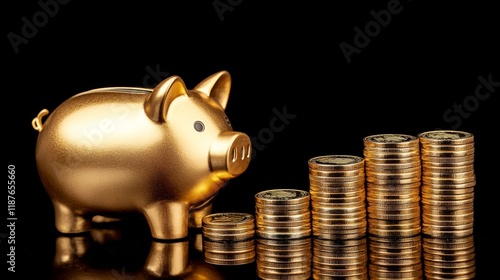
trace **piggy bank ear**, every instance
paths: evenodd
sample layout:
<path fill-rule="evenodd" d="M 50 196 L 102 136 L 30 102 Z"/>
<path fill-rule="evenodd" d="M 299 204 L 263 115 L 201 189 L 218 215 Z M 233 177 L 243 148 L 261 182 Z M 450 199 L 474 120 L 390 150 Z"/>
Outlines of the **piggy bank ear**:
<path fill-rule="evenodd" d="M 231 85 L 231 79 L 230 74 L 226 71 L 221 71 L 208 77 L 199 83 L 194 89 L 201 92 L 214 99 L 225 109 L 226 107 L 229 96 Z"/>
<path fill-rule="evenodd" d="M 158 84 L 149 95 L 146 99 L 144 104 L 144 108 L 146 113 L 151 120 L 158 122 L 164 122 L 166 119 L 167 113 L 170 105 L 174 99 L 184 94 L 187 94 L 187 89 L 184 82 L 180 77 L 176 76 L 171 76 Z"/>

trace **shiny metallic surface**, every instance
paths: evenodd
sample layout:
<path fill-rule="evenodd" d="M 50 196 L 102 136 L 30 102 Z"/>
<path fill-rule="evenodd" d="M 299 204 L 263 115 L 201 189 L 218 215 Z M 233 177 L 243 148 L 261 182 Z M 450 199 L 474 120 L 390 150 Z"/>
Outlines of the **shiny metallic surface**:
<path fill-rule="evenodd" d="M 189 91 L 180 76 L 172 76 L 164 80 L 153 89 L 125 87 L 101 88 L 80 93 L 66 100 L 51 112 L 44 108 L 32 122 L 33 128 L 39 132 L 36 147 L 36 160 L 39 176 L 54 206 L 56 229 L 63 233 L 75 233 L 89 231 L 94 216 L 120 218 L 132 212 L 140 212 L 145 216 L 153 237 L 159 239 L 179 239 L 187 236 L 189 227 L 200 227 L 202 217 L 211 211 L 211 200 L 228 181 L 242 174 L 249 166 L 251 151 L 251 142 L 246 134 L 234 131 L 225 113 L 232 79 L 227 71 L 221 71 L 206 78 Z"/>

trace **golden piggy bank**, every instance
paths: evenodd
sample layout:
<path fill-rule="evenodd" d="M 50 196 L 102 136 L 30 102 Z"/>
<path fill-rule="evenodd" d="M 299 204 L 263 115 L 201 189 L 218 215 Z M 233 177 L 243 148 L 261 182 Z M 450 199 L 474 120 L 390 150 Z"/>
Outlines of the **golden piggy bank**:
<path fill-rule="evenodd" d="M 175 239 L 187 237 L 189 227 L 201 227 L 201 218 L 211 212 L 212 200 L 218 192 L 231 179 L 240 175 L 247 169 L 251 154 L 251 142 L 246 134 L 234 131 L 225 112 L 231 85 L 231 78 L 228 72 L 222 71 L 209 76 L 189 91 L 180 76 L 172 76 L 164 80 L 153 89 L 127 87 L 99 88 L 75 95 L 61 104 L 50 114 L 44 108 L 32 122 L 32 127 L 39 131 L 36 147 L 36 163 L 40 178 L 53 204 L 56 229 L 63 233 L 77 233 L 90 230 L 92 219 L 107 217 L 118 218 L 131 212 L 142 213 L 149 224 L 152 237 L 159 239 Z"/>

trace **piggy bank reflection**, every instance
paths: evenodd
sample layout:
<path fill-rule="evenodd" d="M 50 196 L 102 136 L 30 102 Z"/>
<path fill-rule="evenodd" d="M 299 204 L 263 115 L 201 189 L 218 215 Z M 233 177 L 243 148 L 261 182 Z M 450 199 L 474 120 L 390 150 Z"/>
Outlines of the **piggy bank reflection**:
<path fill-rule="evenodd" d="M 66 100 L 50 113 L 44 108 L 32 122 L 32 127 L 39 132 L 36 144 L 36 164 L 41 181 L 53 204 L 56 230 L 63 233 L 76 233 L 88 231 L 94 218 L 121 218 L 131 211 L 145 216 L 153 238 L 170 240 L 187 237 L 189 227 L 201 227 L 201 218 L 211 212 L 212 200 L 229 180 L 240 175 L 247 169 L 251 154 L 251 142 L 246 134 L 234 131 L 225 111 L 230 92 L 231 78 L 229 72 L 221 71 L 206 78 L 189 91 L 180 76 L 172 76 L 164 80 L 153 89 L 125 87 L 101 88 L 80 93 Z"/>
<path fill-rule="evenodd" d="M 55 251 L 52 269 L 52 279 L 63 280 L 95 280 L 99 279 L 146 280 L 172 279 L 185 280 L 226 279 L 218 268 L 204 262 L 195 249 L 190 237 L 171 241 L 167 240 L 148 241 L 135 234 L 128 236 L 118 229 L 91 228 L 90 234 L 70 235 L 58 235 L 55 240 Z"/>

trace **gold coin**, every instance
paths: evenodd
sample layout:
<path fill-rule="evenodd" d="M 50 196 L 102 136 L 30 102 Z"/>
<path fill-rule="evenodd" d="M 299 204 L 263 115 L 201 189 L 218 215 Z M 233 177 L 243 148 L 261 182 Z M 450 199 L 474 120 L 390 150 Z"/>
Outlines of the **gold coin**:
<path fill-rule="evenodd" d="M 391 134 L 383 134 L 371 135 L 363 138 L 363 142 L 365 147 L 374 147 L 389 148 L 410 147 L 416 145 L 418 145 L 419 141 L 418 137 L 412 135 L 400 134 Z"/>
<path fill-rule="evenodd" d="M 238 265 L 242 265 L 251 263 L 255 261 L 255 257 L 249 257 L 245 259 L 244 258 L 234 259 L 219 259 L 205 258 L 205 262 L 215 265 L 228 266 Z"/>
<path fill-rule="evenodd" d="M 333 240 L 347 240 L 360 238 L 366 236 L 366 231 L 362 231 L 355 233 L 346 233 L 348 234 L 340 233 L 342 234 L 338 233 L 322 232 L 318 231 L 314 233 L 314 237 L 317 238 Z"/>
<path fill-rule="evenodd" d="M 399 152 L 391 153 L 379 152 L 372 150 L 366 149 L 365 148 L 363 153 L 365 158 L 375 159 L 400 159 L 419 158 L 420 154 L 420 153 L 419 149 L 415 149 L 414 151 L 406 152 Z"/>
<path fill-rule="evenodd" d="M 254 238 L 252 238 L 247 240 L 241 241 L 229 241 L 225 240 L 221 241 L 214 241 L 206 239 L 202 239 L 204 248 L 208 248 L 211 250 L 227 250 L 227 251 L 243 249 L 250 248 L 254 248 L 255 246 L 255 242 Z"/>
<path fill-rule="evenodd" d="M 361 179 L 357 181 L 347 182 L 320 182 L 310 181 L 309 184 L 309 191 L 322 192 L 334 193 L 337 192 L 347 192 L 359 190 L 359 189 L 364 188 L 364 184 L 365 182 L 364 178 L 361 178 Z"/>
<path fill-rule="evenodd" d="M 364 175 L 364 169 L 351 170 L 335 171 L 328 171 L 311 169 L 309 171 L 309 176 L 336 177 L 353 177 L 357 178 L 365 176 Z"/>
<path fill-rule="evenodd" d="M 476 155 L 472 154 L 462 156 L 444 157 L 434 156 L 430 156 L 423 154 L 421 154 L 421 161 L 422 165 L 430 163 L 439 164 L 464 164 L 464 162 L 469 162 L 474 160 Z"/>
<path fill-rule="evenodd" d="M 369 258 L 370 263 L 383 266 L 404 266 L 421 265 L 422 261 L 421 262 L 421 258 L 395 258 L 386 256 L 382 254 L 371 254 L 370 253 Z"/>
<path fill-rule="evenodd" d="M 202 228 L 202 233 L 204 234 L 223 235 L 236 235 L 250 233 L 254 231 L 254 227 L 252 226 L 253 227 L 243 228 L 212 228 L 206 227 Z"/>
<path fill-rule="evenodd" d="M 340 191 L 332 192 L 326 192 L 310 191 L 311 195 L 311 201 L 315 198 L 339 198 L 339 199 L 343 198 L 364 197 L 365 195 L 365 188 L 363 187 L 359 187 L 350 191 L 338 192 Z"/>
<path fill-rule="evenodd" d="M 421 157 L 419 156 L 415 156 L 404 158 L 379 158 L 371 157 L 367 156 L 369 157 L 365 157 L 365 166 L 369 167 L 370 168 L 375 167 L 380 164 L 381 166 L 394 165 L 408 165 L 406 164 L 420 165 L 421 163 Z"/>
<path fill-rule="evenodd" d="M 420 190 L 421 182 L 417 181 L 409 184 L 389 184 L 381 185 L 368 182 L 366 184 L 366 188 L 367 192 L 374 191 L 372 192 L 398 191 L 405 192 L 409 192 L 416 189 Z"/>
<path fill-rule="evenodd" d="M 253 228 L 254 226 L 255 219 L 253 215 L 246 213 L 234 213 L 217 213 L 205 215 L 202 219 L 202 226 L 208 228 L 208 227 L 213 228 Z"/>
<path fill-rule="evenodd" d="M 421 168 L 421 164 L 420 160 L 416 160 L 412 159 L 406 163 L 380 163 L 366 162 L 365 167 L 365 172 L 368 171 L 382 171 L 386 170 L 389 171 L 398 170 L 396 171 L 402 170 L 418 168 Z"/>
<path fill-rule="evenodd" d="M 390 154 L 395 153 L 402 153 L 415 152 L 419 152 L 420 148 L 419 145 L 411 145 L 413 146 L 403 147 L 390 148 L 382 147 L 369 147 L 371 146 L 364 147 L 363 151 L 370 152 L 372 152 L 376 154 L 382 154 L 386 153 Z"/>
<path fill-rule="evenodd" d="M 400 178 L 390 179 L 381 179 L 370 177 L 366 177 L 366 182 L 371 183 L 375 185 L 398 185 L 413 184 L 421 181 L 421 177 L 419 176 L 414 176 L 416 177 L 398 179 Z"/>
<path fill-rule="evenodd" d="M 247 260 L 250 258 L 254 258 L 256 255 L 255 250 L 251 250 L 245 251 L 241 253 L 230 252 L 226 253 L 217 253 L 209 251 L 203 251 L 204 255 L 206 261 L 208 259 L 213 260 L 235 260 L 242 259 Z"/>
<path fill-rule="evenodd" d="M 462 157 L 472 155 L 474 155 L 475 151 L 475 149 L 474 148 L 466 150 L 451 150 L 453 151 L 445 150 L 428 150 L 424 148 L 425 149 L 421 149 L 421 152 L 422 156 L 427 157 Z"/>
<path fill-rule="evenodd" d="M 474 135 L 468 132 L 463 131 L 449 130 L 437 130 L 433 131 L 423 132 L 417 135 L 417 136 L 424 147 L 426 144 L 441 145 L 459 145 L 468 144 L 474 142 Z"/>
<path fill-rule="evenodd" d="M 281 280 L 285 279 L 290 280 L 306 280 L 310 278 L 311 274 L 311 270 L 303 272 L 304 273 L 294 273 L 294 274 L 283 272 L 271 272 L 271 273 L 266 270 L 265 271 L 258 269 L 257 270 L 257 275 L 260 279 L 271 280 Z"/>
<path fill-rule="evenodd" d="M 360 203 L 364 203 L 365 201 L 365 197 L 364 195 L 360 195 L 358 196 L 354 196 L 341 198 L 329 197 L 311 197 L 311 200 L 314 201 L 324 203 L 329 203 L 338 206 L 338 204 L 351 203 L 357 202 Z"/>
<path fill-rule="evenodd" d="M 311 236 L 312 230 L 310 229 L 306 229 L 302 231 L 281 232 L 277 233 L 278 232 L 268 231 L 264 231 L 256 230 L 256 235 L 261 238 L 272 239 L 298 239 Z"/>
<path fill-rule="evenodd" d="M 324 170 L 328 171 L 339 170 L 358 170 L 364 168 L 364 160 L 362 157 L 350 155 L 324 155 L 322 156 L 314 157 L 308 160 L 309 169 L 318 170 Z"/>
<path fill-rule="evenodd" d="M 424 171 L 423 175 L 424 177 L 439 178 L 449 178 L 456 179 L 469 178 L 473 178 L 475 175 L 474 169 L 469 171 L 461 172 L 436 172 Z"/>
<path fill-rule="evenodd" d="M 367 172 L 366 182 L 372 182 L 376 180 L 403 180 L 407 179 L 418 178 L 414 181 L 420 181 L 421 174 L 421 170 L 417 170 L 417 171 L 410 172 L 392 173 L 382 173 L 376 172 L 378 173 Z"/>
<path fill-rule="evenodd" d="M 468 165 L 452 167 L 445 167 L 427 166 L 423 166 L 421 170 L 425 173 L 451 173 L 464 172 L 473 171 L 474 170 L 474 166 L 475 165 L 472 164 Z"/>
<path fill-rule="evenodd" d="M 309 175 L 309 183 L 314 183 L 312 184 L 319 183 L 331 183 L 338 184 L 352 182 L 363 182 L 365 176 L 358 176 L 338 177 L 323 176 L 315 175 Z"/>
<path fill-rule="evenodd" d="M 467 183 L 475 182 L 476 180 L 476 176 L 472 175 L 468 177 L 458 178 L 445 178 L 429 177 L 425 175 L 421 177 L 423 183 L 435 185 L 454 185 L 458 184 L 459 185 Z"/>
<path fill-rule="evenodd" d="M 216 234 L 204 232 L 202 233 L 203 237 L 203 238 L 214 241 L 240 241 L 249 239 L 254 237 L 255 235 L 255 231 L 253 230 L 251 231 L 234 234 Z"/>
<path fill-rule="evenodd" d="M 310 258 L 312 257 L 312 250 L 309 249 L 311 248 L 305 248 L 295 249 L 291 248 L 289 249 L 283 248 L 277 249 L 267 248 L 267 246 L 266 246 L 260 245 L 262 246 L 257 246 L 256 251 L 257 249 L 257 254 L 260 255 L 278 258 L 283 257 L 293 257 L 306 256 Z"/>
<path fill-rule="evenodd" d="M 446 184 L 440 183 L 430 183 L 422 182 L 422 188 L 427 187 L 425 188 L 430 188 L 438 190 L 460 190 L 465 189 L 474 188 L 476 184 L 476 180 L 472 180 L 472 181 L 460 183 L 455 183 L 451 184 L 448 182 L 444 183 Z"/>
<path fill-rule="evenodd" d="M 282 248 L 280 247 L 289 248 L 310 248 L 310 247 L 312 243 L 312 239 L 309 237 L 305 238 L 297 239 L 287 239 L 281 240 L 271 239 L 261 238 L 257 238 L 256 241 L 257 246 L 261 245 L 265 245 L 268 247 L 277 247 Z"/>
<path fill-rule="evenodd" d="M 418 165 L 413 167 L 407 168 L 403 168 L 381 169 L 372 169 L 368 167 L 366 171 L 366 176 L 369 176 L 373 174 L 375 175 L 378 174 L 404 174 L 408 173 L 421 172 L 421 167 L 422 166 Z"/>
<path fill-rule="evenodd" d="M 443 201 L 458 200 L 462 201 L 466 200 L 466 201 L 474 198 L 474 192 L 470 192 L 462 194 L 460 194 L 456 193 L 447 195 L 439 194 L 433 194 L 425 192 L 422 192 L 421 196 L 423 197 L 421 198 L 430 201 Z"/>
<path fill-rule="evenodd" d="M 458 168 L 468 166 L 474 166 L 475 161 L 473 157 L 472 156 L 469 160 L 455 161 L 456 162 L 450 161 L 447 162 L 442 160 L 440 161 L 427 161 L 425 160 L 421 162 L 423 170 L 426 170 L 426 168 Z"/>
<path fill-rule="evenodd" d="M 453 144 L 447 145 L 439 144 L 425 143 L 421 149 L 423 149 L 431 151 L 463 151 L 472 149 L 476 148 L 473 142 L 469 143 L 463 144 Z"/>
<path fill-rule="evenodd" d="M 270 204 L 274 205 L 306 203 L 310 200 L 310 195 L 307 191 L 294 189 L 272 189 L 268 190 L 262 191 L 256 194 L 255 197 L 256 202 L 262 204 Z"/>
<path fill-rule="evenodd" d="M 467 187 L 463 188 L 457 188 L 453 186 L 452 187 L 444 188 L 437 188 L 431 185 L 426 184 L 422 184 L 422 196 L 423 194 L 436 195 L 454 195 L 469 194 L 474 193 L 475 190 L 474 186 Z"/>
<path fill-rule="evenodd" d="M 443 262 L 452 262 L 454 263 L 467 262 L 475 260 L 475 255 L 474 253 L 470 254 L 454 254 L 444 255 L 428 253 L 425 249 L 422 255 L 423 255 L 423 259 L 428 261 Z"/>

